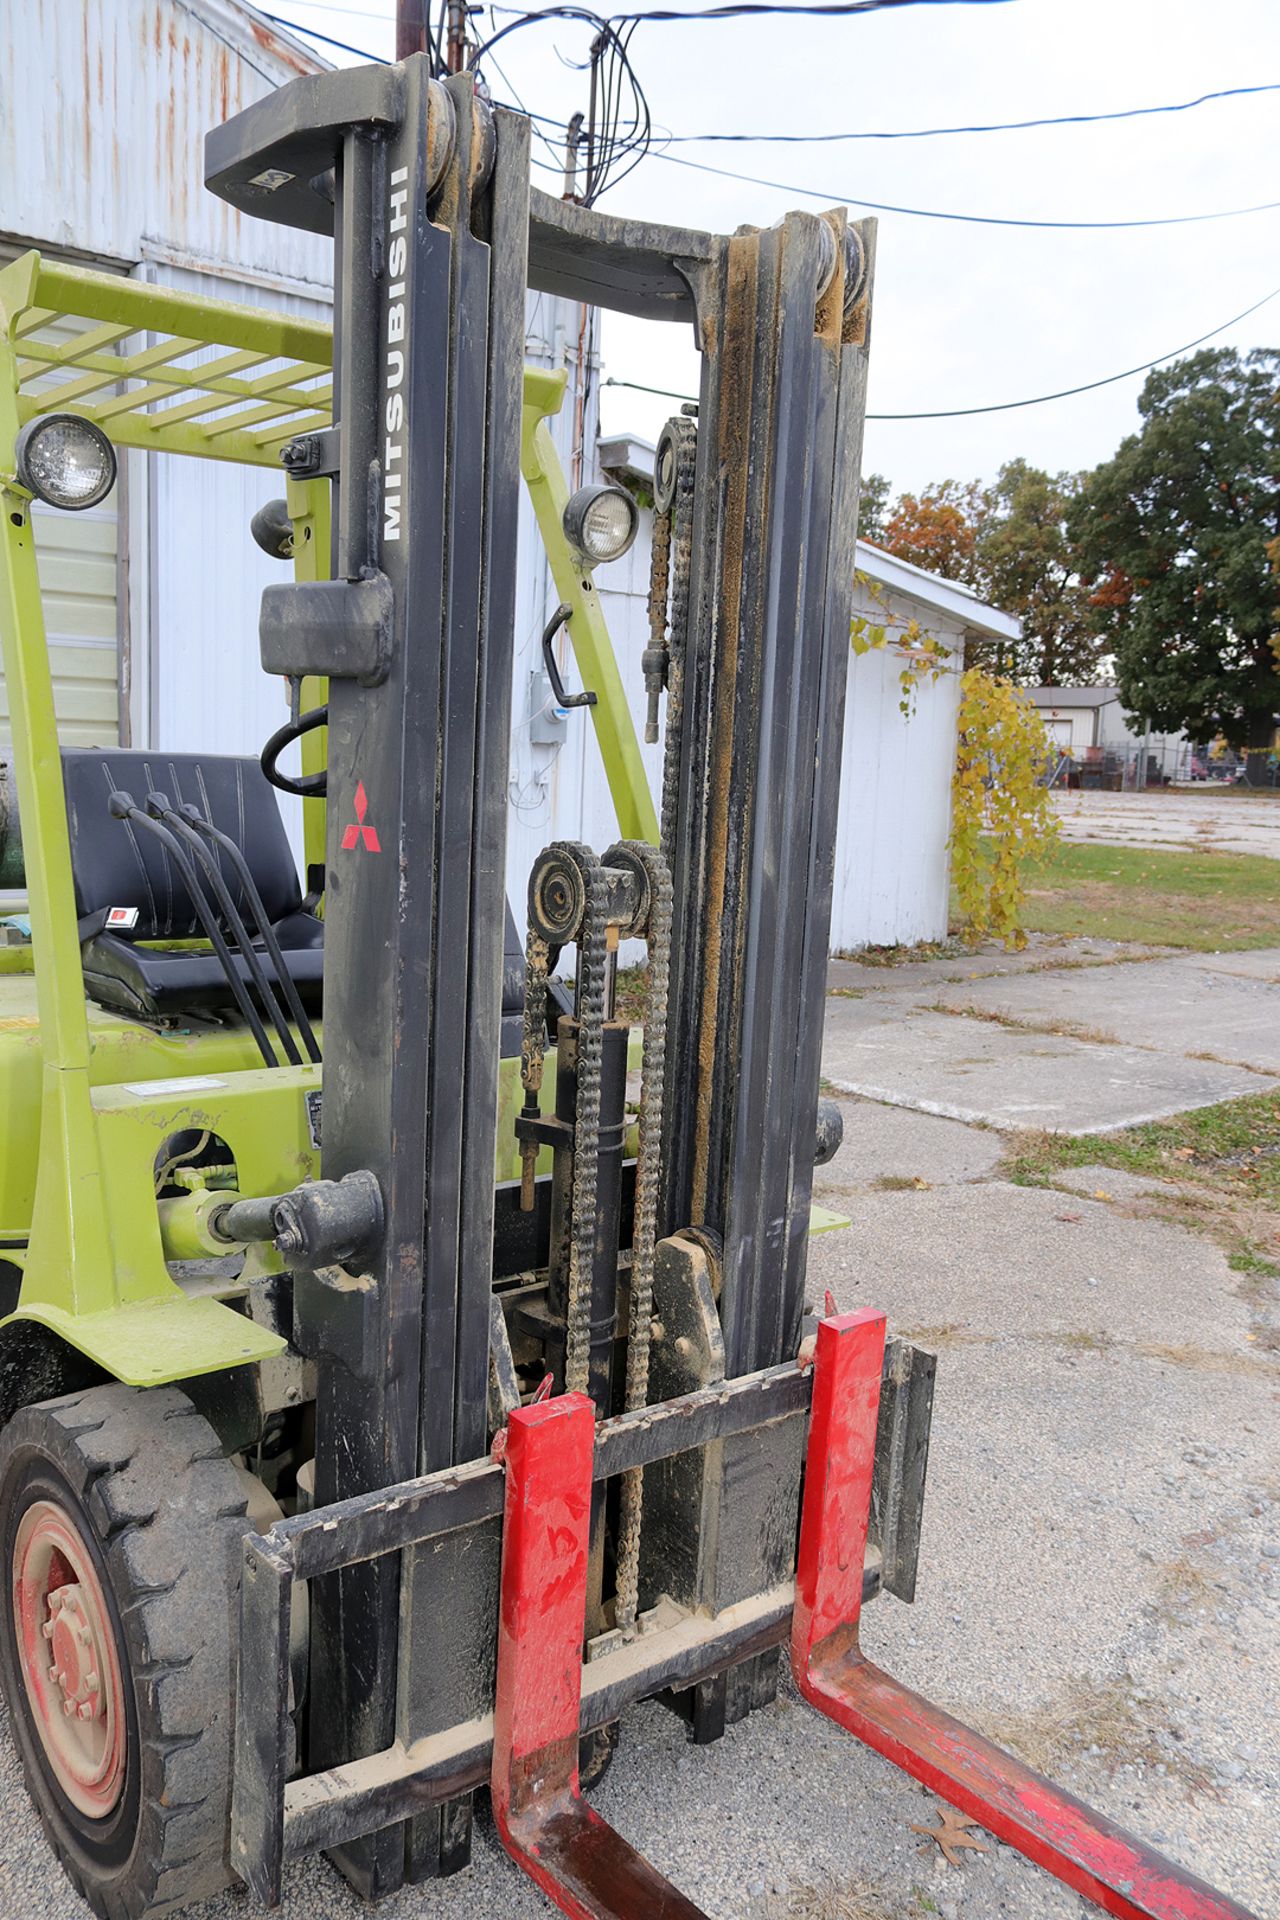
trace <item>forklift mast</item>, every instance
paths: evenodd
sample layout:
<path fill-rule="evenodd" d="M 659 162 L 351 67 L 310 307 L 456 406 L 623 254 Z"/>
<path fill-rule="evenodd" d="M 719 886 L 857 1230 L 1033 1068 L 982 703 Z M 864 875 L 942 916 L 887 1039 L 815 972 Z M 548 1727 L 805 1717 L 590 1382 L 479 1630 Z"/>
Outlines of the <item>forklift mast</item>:
<path fill-rule="evenodd" d="M 800 1340 L 864 391 L 872 234 L 835 211 L 728 238 L 619 221 L 529 191 L 528 122 L 487 104 L 464 75 L 439 83 L 417 56 L 397 65 L 297 80 L 208 136 L 208 184 L 246 213 L 334 234 L 336 305 L 334 434 L 287 456 L 334 479 L 333 579 L 269 589 L 263 608 L 264 666 L 329 679 L 324 1177 L 369 1170 L 386 1209 L 360 1290 L 335 1287 L 326 1269 L 297 1275 L 294 1325 L 318 1365 L 316 1503 L 321 1506 L 475 1458 L 485 1451 L 516 522 L 526 286 L 693 328 L 703 355 L 696 472 L 676 532 L 688 590 L 678 737 L 669 740 L 668 854 L 674 903 L 659 1216 L 663 1233 L 699 1228 L 723 1327 L 722 1377 L 792 1359 Z M 462 1718 L 450 1681 L 492 1658 L 433 1644 L 442 1555 L 366 1561 L 316 1596 L 311 1758 L 323 1768 Z M 753 1503 L 724 1495 L 744 1469 L 728 1446 L 703 1497 L 727 1508 L 712 1549 L 684 1542 L 685 1599 L 718 1607 L 786 1571 L 786 1539 L 759 1541 Z M 397 1884 L 403 1842 L 383 1834 L 348 1864 L 369 1893 Z M 487 1641 L 493 1614 L 457 1593 L 442 1641 L 477 1614 Z M 415 1844 L 438 1858 L 456 1844 L 442 1828 Z M 450 1578 L 472 1588 L 472 1553 Z M 748 1441 L 757 1474 L 777 1466 Z"/>
<path fill-rule="evenodd" d="M 802 1358 L 812 1164 L 833 1143 L 818 1095 L 875 232 L 837 208 L 723 236 L 607 216 L 529 189 L 529 124 L 415 54 L 398 65 L 300 77 L 208 135 L 207 184 L 243 213 L 335 237 L 335 422 L 284 449 L 288 469 L 332 482 L 333 576 L 268 589 L 261 614 L 262 665 L 294 681 L 328 680 L 323 1179 L 292 1197 L 293 1343 L 317 1362 L 315 1504 L 245 1542 L 231 1862 L 256 1893 L 277 1902 L 286 1861 L 323 1848 L 368 1897 L 466 1863 L 472 1789 L 489 1780 L 504 1844 L 568 1914 L 697 1916 L 698 1911 L 580 1800 L 580 1756 L 596 1772 L 629 1701 L 664 1696 L 706 1741 L 774 1695 L 782 1644 L 811 1702 L 1114 1914 L 1223 1920 L 1237 1910 L 866 1663 L 857 1647 L 860 1606 L 882 1588 L 912 1598 L 933 1379 L 933 1358 L 885 1338 L 882 1315 L 828 1313 Z M 666 699 L 660 845 L 549 846 L 529 880 L 520 1181 L 494 1191 L 525 289 L 692 328 L 702 362 L 697 408 L 670 422 L 658 448 L 650 643 L 643 660 L 652 729 Z M 649 945 L 639 1150 L 625 1167 L 627 1033 L 611 993 L 620 940 Z M 299 1583 L 311 1583 L 310 1685 L 301 1774 L 290 1779 L 289 1615 Z M 574 1010 L 559 1017 L 553 1111 L 541 1104 L 550 979 L 566 951 L 576 949 Z"/>

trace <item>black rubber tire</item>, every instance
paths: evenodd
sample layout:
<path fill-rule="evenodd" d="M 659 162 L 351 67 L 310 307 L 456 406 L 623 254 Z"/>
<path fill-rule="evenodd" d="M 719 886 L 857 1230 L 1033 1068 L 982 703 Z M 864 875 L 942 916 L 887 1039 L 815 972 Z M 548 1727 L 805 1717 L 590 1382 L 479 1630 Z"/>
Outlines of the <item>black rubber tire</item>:
<path fill-rule="evenodd" d="M 0 1677 L 29 1793 L 69 1878 L 101 1920 L 140 1920 L 207 1898 L 226 1885 L 234 1707 L 236 1598 L 246 1503 L 239 1474 L 224 1456 L 214 1430 L 177 1388 L 138 1390 L 112 1383 L 21 1409 L 0 1436 L 0 1545 L 4 1597 L 0 1607 Z M 36 1498 L 56 1498 L 76 1524 L 112 1603 L 130 1738 L 123 1791 L 110 1817 L 93 1822 L 71 1806 L 57 1786 L 31 1715 L 16 1655 L 11 1572 L 15 1532 L 26 1507 Z"/>

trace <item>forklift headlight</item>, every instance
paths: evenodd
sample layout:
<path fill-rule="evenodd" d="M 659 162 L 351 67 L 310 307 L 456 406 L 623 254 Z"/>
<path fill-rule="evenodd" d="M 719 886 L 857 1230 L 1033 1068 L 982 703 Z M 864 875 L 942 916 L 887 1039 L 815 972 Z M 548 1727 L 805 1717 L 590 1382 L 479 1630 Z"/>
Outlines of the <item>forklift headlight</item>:
<path fill-rule="evenodd" d="M 618 559 L 630 548 L 638 532 L 639 514 L 636 502 L 626 490 L 617 485 L 584 486 L 571 497 L 564 510 L 563 527 L 568 542 L 586 565 L 591 567 Z"/>
<path fill-rule="evenodd" d="M 32 419 L 20 432 L 15 443 L 15 461 L 18 480 L 41 501 L 62 509 L 76 511 L 93 507 L 106 497 L 116 480 L 117 462 L 113 444 L 97 425 L 70 413 L 54 413 Z"/>

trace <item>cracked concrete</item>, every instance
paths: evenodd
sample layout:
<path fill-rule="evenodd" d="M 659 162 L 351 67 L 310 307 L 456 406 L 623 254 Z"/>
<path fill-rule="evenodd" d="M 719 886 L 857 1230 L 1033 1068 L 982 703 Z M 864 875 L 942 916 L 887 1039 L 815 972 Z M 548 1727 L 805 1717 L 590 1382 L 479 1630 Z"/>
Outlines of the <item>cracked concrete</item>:
<path fill-rule="evenodd" d="M 848 983 L 853 962 L 840 963 L 839 990 L 828 998 L 823 1071 L 833 1087 L 893 1105 L 1003 1129 L 1038 1128 L 1074 1134 L 1115 1130 L 1275 1086 L 1280 1069 L 1280 950 L 1247 954 L 1158 956 L 1082 964 L 1074 951 L 1056 966 L 1051 951 L 1023 968 L 962 980 L 909 967 L 860 969 L 877 981 L 855 998 Z"/>

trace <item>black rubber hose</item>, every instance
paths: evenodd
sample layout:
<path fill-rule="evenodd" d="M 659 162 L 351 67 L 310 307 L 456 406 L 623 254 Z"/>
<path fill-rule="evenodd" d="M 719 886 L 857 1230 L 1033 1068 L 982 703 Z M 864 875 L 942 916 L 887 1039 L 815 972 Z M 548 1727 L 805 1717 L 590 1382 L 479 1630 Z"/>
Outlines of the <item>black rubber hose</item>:
<path fill-rule="evenodd" d="M 281 1064 L 271 1044 L 266 1030 L 240 978 L 225 940 L 200 886 L 196 870 L 181 842 L 172 831 L 138 807 L 127 792 L 117 789 L 108 796 L 108 807 L 114 818 L 135 821 L 160 841 L 168 850 L 185 882 L 194 909 L 221 965 L 240 1011 L 251 1031 L 266 1065 L 275 1069 Z"/>
<path fill-rule="evenodd" d="M 187 805 L 181 810 L 183 818 L 190 827 L 224 850 L 236 871 L 244 895 L 276 973 L 278 983 L 312 1062 L 320 1063 L 321 1052 L 312 1027 L 284 958 L 242 848 L 233 838 L 218 829 L 193 806 Z"/>
<path fill-rule="evenodd" d="M 301 1065 L 302 1061 L 287 1020 L 224 879 L 216 856 L 206 846 L 189 821 L 172 808 L 165 794 L 153 790 L 147 796 L 147 811 L 154 818 L 159 818 L 190 847 L 206 876 L 217 904 L 240 950 L 261 1003 L 283 1045 L 289 1065 Z"/>

